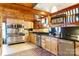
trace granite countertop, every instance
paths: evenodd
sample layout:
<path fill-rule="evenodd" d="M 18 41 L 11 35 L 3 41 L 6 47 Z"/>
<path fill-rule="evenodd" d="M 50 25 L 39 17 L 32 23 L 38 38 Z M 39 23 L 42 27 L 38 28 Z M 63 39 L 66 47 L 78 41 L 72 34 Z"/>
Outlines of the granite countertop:
<path fill-rule="evenodd" d="M 43 35 L 46 36 L 56 38 L 64 40 L 75 41 L 79 42 L 79 40 L 76 39 L 64 38 L 53 36 L 51 33 L 51 35 L 48 33 L 33 33 L 35 34 L 43 36 Z"/>

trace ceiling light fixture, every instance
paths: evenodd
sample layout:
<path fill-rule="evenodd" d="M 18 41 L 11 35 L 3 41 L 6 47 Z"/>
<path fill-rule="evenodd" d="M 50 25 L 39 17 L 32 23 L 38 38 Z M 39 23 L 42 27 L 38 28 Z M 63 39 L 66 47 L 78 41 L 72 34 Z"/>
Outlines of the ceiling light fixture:
<path fill-rule="evenodd" d="M 51 10 L 51 13 L 57 12 L 58 11 L 56 6 L 53 6 Z"/>
<path fill-rule="evenodd" d="M 45 15 L 45 12 L 41 12 L 42 15 Z"/>

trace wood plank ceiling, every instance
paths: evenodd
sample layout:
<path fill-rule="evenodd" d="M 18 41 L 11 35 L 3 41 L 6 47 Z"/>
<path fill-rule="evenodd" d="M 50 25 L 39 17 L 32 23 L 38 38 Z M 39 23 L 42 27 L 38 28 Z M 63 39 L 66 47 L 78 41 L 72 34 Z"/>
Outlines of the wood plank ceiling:
<path fill-rule="evenodd" d="M 45 11 L 33 9 L 33 7 L 37 4 L 35 3 L 0 3 L 0 7 L 7 8 L 9 8 L 7 10 L 9 9 L 14 10 L 20 11 L 19 12 L 24 14 L 25 16 L 26 14 L 25 19 L 29 21 L 34 21 L 35 17 L 34 19 L 34 15 L 37 15 L 35 14 L 39 15 L 43 16 L 41 15 L 45 16 L 50 15 L 50 13 Z M 44 12 L 44 14 L 43 14 L 40 12 Z M 4 11 L 3 10 L 3 12 L 4 12 Z M 7 12 L 8 12 L 9 11 L 7 11 Z M 16 14 L 16 13 L 15 12 L 15 14 Z M 19 15 L 18 14 L 18 16 L 19 16 Z"/>

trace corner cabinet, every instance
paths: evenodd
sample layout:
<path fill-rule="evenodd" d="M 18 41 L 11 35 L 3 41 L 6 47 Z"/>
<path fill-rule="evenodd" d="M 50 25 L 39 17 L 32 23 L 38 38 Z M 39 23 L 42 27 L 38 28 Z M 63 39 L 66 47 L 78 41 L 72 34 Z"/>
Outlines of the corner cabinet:
<path fill-rule="evenodd" d="M 36 34 L 30 33 L 30 39 L 31 43 L 36 44 Z"/>

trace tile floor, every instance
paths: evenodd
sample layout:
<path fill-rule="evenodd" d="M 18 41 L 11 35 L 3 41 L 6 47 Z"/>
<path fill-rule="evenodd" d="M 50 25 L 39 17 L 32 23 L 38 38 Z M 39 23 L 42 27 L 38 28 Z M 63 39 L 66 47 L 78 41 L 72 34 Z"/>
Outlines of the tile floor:
<path fill-rule="evenodd" d="M 35 48 L 27 50 L 26 50 L 19 52 L 7 55 L 8 56 L 55 56 L 55 55 L 47 51 L 46 50 L 39 47 Z"/>
<path fill-rule="evenodd" d="M 8 56 L 55 56 L 53 54 L 39 47 L 38 47 L 35 45 L 31 43 L 27 42 L 28 43 L 23 43 L 11 45 L 3 45 L 2 47 L 3 51 L 2 49 L 2 55 L 5 56 L 3 55 Z"/>
<path fill-rule="evenodd" d="M 3 45 L 2 48 L 2 55 L 7 55 L 11 54 L 22 51 L 32 49 L 32 48 L 36 48 L 37 46 L 33 44 L 29 43 L 19 43 L 21 44 L 9 45 Z"/>

